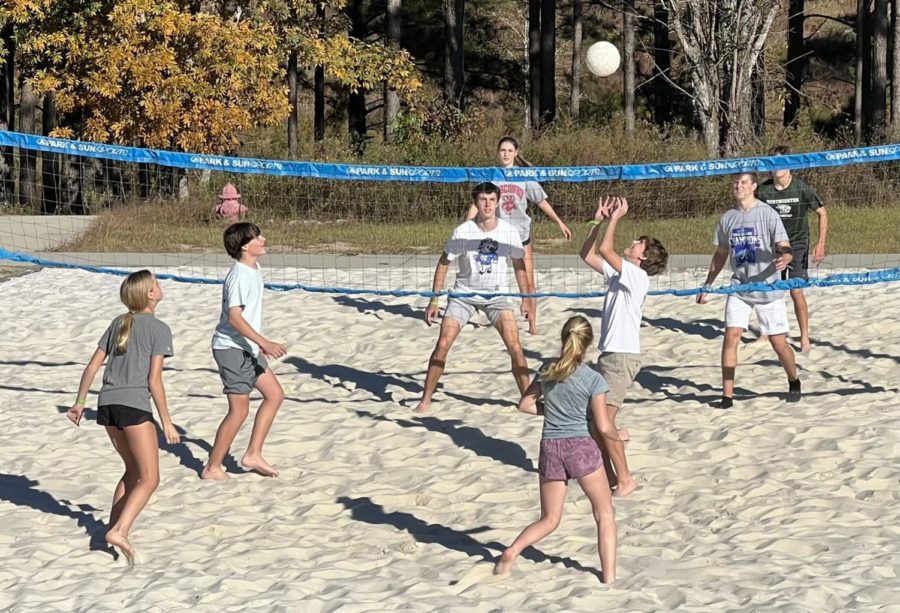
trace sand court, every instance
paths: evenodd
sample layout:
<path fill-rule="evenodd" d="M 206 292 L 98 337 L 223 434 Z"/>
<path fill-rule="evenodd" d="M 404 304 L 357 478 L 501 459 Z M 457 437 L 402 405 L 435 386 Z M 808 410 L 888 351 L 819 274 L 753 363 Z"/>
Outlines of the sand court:
<path fill-rule="evenodd" d="M 166 361 L 164 380 L 174 423 L 182 430 L 182 443 L 160 448 L 161 485 L 131 531 L 141 562 L 131 570 L 106 549 L 102 536 L 121 463 L 96 420 L 95 394 L 80 429 L 66 420 L 85 363 L 110 320 L 125 309 L 117 300 L 120 278 L 84 272 L 45 269 L 0 282 L 0 400 L 5 424 L 0 434 L 0 609 L 18 611 L 305 611 L 711 611 L 806 611 L 891 610 L 900 600 L 900 372 L 898 287 L 894 284 L 809 290 L 813 350 L 798 357 L 805 393 L 800 404 L 785 404 L 786 380 L 770 347 L 749 342 L 741 346 L 734 409 L 723 413 L 706 405 L 719 397 L 723 296 L 702 307 L 689 298 L 650 297 L 645 309 L 643 369 L 619 419 L 629 429 L 628 458 L 640 489 L 615 504 L 619 538 L 617 582 L 607 588 L 598 582 L 596 539 L 589 503 L 577 487 L 571 487 L 561 528 L 524 554 L 509 578 L 492 577 L 491 562 L 539 512 L 536 466 L 542 420 L 516 412 L 517 391 L 501 341 L 481 316 L 459 336 L 429 413 L 413 414 L 437 332 L 421 320 L 427 299 L 268 292 L 264 304 L 264 334 L 288 347 L 288 356 L 272 364 L 287 395 L 265 446 L 266 457 L 281 471 L 277 480 L 241 472 L 237 460 L 250 435 L 249 424 L 240 432 L 225 467 L 234 474 L 228 482 L 202 482 L 198 477 L 227 406 L 208 344 L 219 314 L 221 287 L 161 282 L 165 295 L 156 315 L 172 327 L 176 356 Z M 531 370 L 558 352 L 558 330 L 573 313 L 586 314 L 598 332 L 602 300 L 545 299 L 541 304 L 540 336 L 521 335 Z"/>

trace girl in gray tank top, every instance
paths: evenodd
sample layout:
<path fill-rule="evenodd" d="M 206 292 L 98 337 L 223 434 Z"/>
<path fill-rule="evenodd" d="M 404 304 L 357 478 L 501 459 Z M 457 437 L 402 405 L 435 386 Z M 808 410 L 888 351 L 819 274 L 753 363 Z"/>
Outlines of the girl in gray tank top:
<path fill-rule="evenodd" d="M 105 332 L 82 375 L 76 401 L 66 415 L 78 427 L 83 416 L 88 393 L 98 371 L 106 360 L 106 365 L 98 405 L 98 424 L 104 425 L 115 449 L 123 459 L 126 470 L 116 485 L 106 542 L 121 551 L 130 565 L 134 563 L 135 551 L 129 539 L 131 527 L 159 484 L 159 457 L 156 426 L 150 411 L 150 397 L 155 402 L 167 443 L 176 444 L 181 440 L 169 414 L 162 379 L 163 359 L 173 354 L 171 331 L 167 325 L 155 318 L 155 308 L 163 296 L 159 283 L 151 271 L 143 270 L 130 274 L 121 284 L 120 297 L 129 312 L 115 318 Z"/>

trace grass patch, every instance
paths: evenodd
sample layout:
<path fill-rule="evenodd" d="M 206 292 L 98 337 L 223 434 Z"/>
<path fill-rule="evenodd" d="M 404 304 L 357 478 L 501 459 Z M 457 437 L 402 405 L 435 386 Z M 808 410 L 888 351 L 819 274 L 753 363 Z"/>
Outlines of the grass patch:
<path fill-rule="evenodd" d="M 377 223 L 348 220 L 328 222 L 300 220 L 254 218 L 250 220 L 259 225 L 269 241 L 272 253 L 389 254 L 438 254 L 459 220 L 448 218 L 429 222 Z M 228 223 L 202 219 L 184 214 L 184 207 L 166 204 L 159 206 L 132 206 L 110 210 L 100 215 L 91 228 L 75 241 L 60 247 L 59 251 L 191 253 L 223 251 L 221 235 Z M 900 253 L 900 206 L 886 207 L 829 207 L 830 226 L 828 254 L 877 253 Z M 712 236 L 719 213 L 674 219 L 624 220 L 617 234 L 620 249 L 631 240 L 645 234 L 658 237 L 672 254 L 712 254 Z M 564 241 L 555 224 L 540 221 L 532 227 L 536 250 L 540 254 L 576 254 L 588 231 L 586 223 L 572 221 L 570 226 L 575 236 L 571 242 Z M 816 218 L 810 218 L 814 242 L 817 226 Z"/>

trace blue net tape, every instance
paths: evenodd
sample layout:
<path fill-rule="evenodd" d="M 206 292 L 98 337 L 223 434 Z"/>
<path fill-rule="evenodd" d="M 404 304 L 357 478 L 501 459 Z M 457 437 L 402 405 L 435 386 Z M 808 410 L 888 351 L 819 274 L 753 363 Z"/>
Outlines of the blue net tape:
<path fill-rule="evenodd" d="M 855 273 L 842 273 L 808 280 L 800 279 L 780 280 L 772 284 L 756 283 L 718 287 L 704 291 L 701 287 L 680 289 L 650 290 L 649 295 L 693 296 L 702 293 L 727 294 L 752 291 L 773 291 L 812 287 L 857 286 L 900 281 L 900 267 Z M 437 293 L 430 291 L 408 290 L 386 290 L 313 286 L 305 284 L 286 284 L 266 283 L 265 288 L 275 291 L 286 291 L 299 290 L 315 293 L 348 294 L 366 294 L 397 297 L 410 296 L 432 297 L 438 295 L 462 297 L 551 297 L 571 299 L 603 297 L 606 291 L 584 292 L 538 292 L 529 294 L 515 293 L 481 293 L 444 291 Z M 117 268 L 58 262 L 26 254 L 12 252 L 0 247 L 0 260 L 4 260 L 55 268 L 78 269 L 92 272 L 123 276 L 129 275 L 131 271 Z M 159 273 L 156 278 L 188 283 L 205 284 L 222 284 L 224 280 Z"/>

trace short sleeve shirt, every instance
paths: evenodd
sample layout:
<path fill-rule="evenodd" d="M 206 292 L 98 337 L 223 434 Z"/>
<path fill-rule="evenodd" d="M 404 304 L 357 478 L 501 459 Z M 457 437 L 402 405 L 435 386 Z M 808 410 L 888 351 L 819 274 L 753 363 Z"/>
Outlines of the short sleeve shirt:
<path fill-rule="evenodd" d="M 780 279 L 780 273 L 775 269 L 776 243 L 788 241 L 788 237 L 780 217 L 772 207 L 758 201 L 754 207 L 746 211 L 736 207 L 723 214 L 719 221 L 714 239 L 714 245 L 728 245 L 733 273 L 732 280 L 733 284 L 764 283 L 772 283 Z M 761 292 L 742 292 L 738 294 L 744 301 L 753 304 L 768 303 L 783 297 L 784 291 Z"/>
<path fill-rule="evenodd" d="M 509 277 L 508 258 L 519 259 L 524 258 L 524 251 L 519 234 L 513 226 L 499 218 L 495 229 L 489 232 L 482 231 L 473 220 L 468 220 L 456 228 L 446 245 L 444 251 L 449 261 L 458 260 L 458 272 L 453 291 L 466 292 L 504 293 L 509 291 Z"/>
<path fill-rule="evenodd" d="M 151 413 L 149 379 L 151 359 L 153 355 L 174 356 L 172 335 L 169 327 L 152 314 L 146 313 L 135 313 L 132 330 L 124 353 L 118 354 L 115 347 L 118 343 L 119 331 L 125 315 L 116 317 L 104 333 L 97 346 L 108 355 L 103 377 L 103 384 L 99 395 L 98 406 L 113 405 L 123 405 Z"/>
<path fill-rule="evenodd" d="M 591 402 L 594 397 L 606 393 L 609 389 L 607 382 L 600 374 L 582 362 L 569 377 L 561 381 L 549 381 L 540 376 L 544 400 L 544 421 L 542 439 L 560 439 L 584 437 L 590 436 Z"/>
<path fill-rule="evenodd" d="M 256 269 L 237 261 L 227 275 L 223 287 L 221 316 L 213 336 L 212 349 L 238 348 L 248 352 L 255 356 L 259 354 L 259 346 L 243 336 L 229 323 L 229 308 L 242 307 L 242 315 L 245 320 L 257 333 L 262 334 L 262 302 L 264 286 L 262 271 L 258 263 Z"/>
<path fill-rule="evenodd" d="M 814 189 L 798 177 L 792 175 L 790 184 L 784 190 L 779 190 L 771 178 L 758 187 L 758 199 L 768 204 L 778 212 L 787 233 L 792 246 L 809 246 L 810 230 L 808 219 L 809 212 L 817 210 L 823 206 L 822 202 Z"/>
<path fill-rule="evenodd" d="M 608 290 L 604 299 L 599 348 L 601 352 L 640 354 L 640 328 L 643 308 L 650 284 L 647 272 L 623 258 L 621 273 L 617 272 L 609 263 L 604 261 L 603 270 L 608 280 Z"/>
<path fill-rule="evenodd" d="M 497 217 L 510 223 L 519 231 L 520 237 L 523 242 L 530 238 L 530 229 L 532 221 L 528 213 L 528 204 L 536 205 L 547 199 L 547 195 L 540 184 L 534 181 L 527 181 L 523 182 L 501 182 L 497 183 L 500 190 L 500 196 Z"/>

